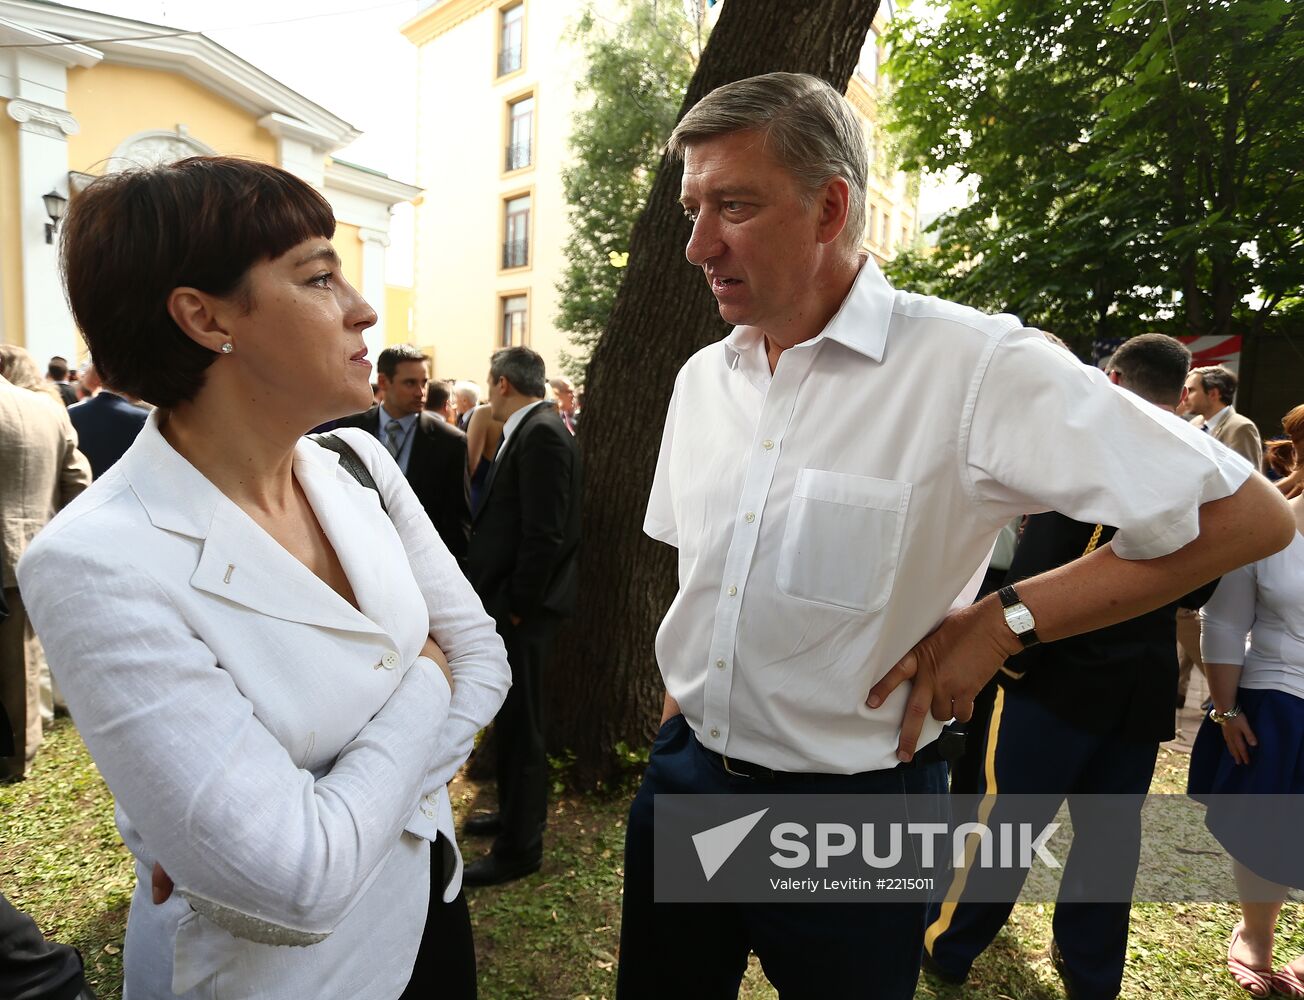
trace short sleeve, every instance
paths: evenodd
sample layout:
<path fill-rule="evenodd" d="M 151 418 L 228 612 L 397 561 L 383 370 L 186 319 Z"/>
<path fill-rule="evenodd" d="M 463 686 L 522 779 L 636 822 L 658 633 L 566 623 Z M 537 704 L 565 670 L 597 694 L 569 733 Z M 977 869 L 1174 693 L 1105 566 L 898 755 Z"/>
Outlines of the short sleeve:
<path fill-rule="evenodd" d="M 1112 549 L 1124 559 L 1147 559 L 1167 555 L 1194 540 L 1199 533 L 1198 510 L 1202 504 L 1227 497 L 1239 489 L 1253 470 L 1247 462 L 1171 413 L 1111 384 L 1099 370 L 1083 364 L 1035 330 L 1014 330 L 995 343 L 974 378 L 960 431 L 966 481 L 976 502 L 996 504 L 1008 516 L 1052 509 L 1079 521 L 1117 526 Z"/>
<path fill-rule="evenodd" d="M 673 447 L 679 388 L 682 375 L 677 381 L 668 408 L 661 445 L 643 528 L 648 536 L 677 548 L 680 545 L 675 514 L 673 472 Z"/>

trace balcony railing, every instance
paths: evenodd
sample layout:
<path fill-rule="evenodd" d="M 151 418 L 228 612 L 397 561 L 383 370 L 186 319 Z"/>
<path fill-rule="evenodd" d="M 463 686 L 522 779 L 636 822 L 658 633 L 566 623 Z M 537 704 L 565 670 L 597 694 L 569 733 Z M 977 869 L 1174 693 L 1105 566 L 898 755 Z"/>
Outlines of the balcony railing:
<path fill-rule="evenodd" d="M 529 140 L 524 142 L 511 144 L 506 147 L 506 170 L 511 171 L 527 167 L 531 165 L 532 144 Z"/>
<path fill-rule="evenodd" d="M 528 266 L 528 239 L 519 240 L 510 240 L 503 243 L 502 264 L 503 269 Z"/>
<path fill-rule="evenodd" d="M 522 46 L 518 45 L 500 51 L 498 57 L 498 75 L 502 76 L 520 69 L 522 64 Z"/>

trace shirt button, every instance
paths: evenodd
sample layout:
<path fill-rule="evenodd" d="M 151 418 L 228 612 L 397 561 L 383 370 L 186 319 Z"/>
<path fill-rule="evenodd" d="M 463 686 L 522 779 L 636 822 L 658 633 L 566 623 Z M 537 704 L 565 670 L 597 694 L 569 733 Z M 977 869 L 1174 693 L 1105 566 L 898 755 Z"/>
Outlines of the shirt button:
<path fill-rule="evenodd" d="M 767 439 L 762 442 L 762 447 L 766 450 L 770 450 L 774 447 L 774 443 L 772 439 Z"/>
<path fill-rule="evenodd" d="M 726 664 L 724 659 L 717 659 L 715 662 L 715 666 L 720 669 L 724 669 Z"/>
<path fill-rule="evenodd" d="M 737 587 L 732 585 L 728 589 L 727 593 L 731 597 L 736 596 L 737 592 Z"/>
<path fill-rule="evenodd" d="M 713 727 L 710 731 L 710 736 L 714 739 L 718 739 L 720 735 L 719 729 Z"/>
<path fill-rule="evenodd" d="M 388 651 L 382 656 L 380 665 L 387 670 L 392 670 L 396 668 L 399 662 L 399 658 L 397 653 L 393 651 Z"/>
<path fill-rule="evenodd" d="M 744 516 L 744 520 L 748 523 L 754 522 L 756 515 L 752 512 L 747 512 Z"/>

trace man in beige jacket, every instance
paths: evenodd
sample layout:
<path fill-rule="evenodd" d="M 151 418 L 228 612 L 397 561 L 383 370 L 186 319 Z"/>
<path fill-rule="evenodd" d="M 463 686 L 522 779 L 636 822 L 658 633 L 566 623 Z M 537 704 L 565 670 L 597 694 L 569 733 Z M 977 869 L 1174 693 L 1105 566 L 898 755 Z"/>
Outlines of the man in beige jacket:
<path fill-rule="evenodd" d="M 56 398 L 41 391 L 19 388 L 0 376 L 0 495 L 0 537 L 3 541 L 0 570 L 8 616 L 0 625 L 0 701 L 14 725 L 14 755 L 0 758 L 0 780 L 22 777 L 42 738 L 37 663 L 31 654 L 30 629 L 13 570 L 32 538 L 58 511 L 89 486 L 91 475 L 88 461 L 77 448 L 77 438 L 64 407 Z"/>
<path fill-rule="evenodd" d="M 1193 369 L 1188 375 L 1184 387 L 1184 401 L 1179 411 L 1191 417 L 1193 423 L 1202 427 L 1217 441 L 1248 460 L 1256 470 L 1262 471 L 1263 450 L 1260 433 L 1253 421 L 1237 412 L 1232 404 L 1237 386 L 1237 374 L 1222 366 L 1206 366 Z M 1177 616 L 1177 632 L 1179 647 L 1179 672 L 1177 708 L 1185 704 L 1192 667 L 1204 671 L 1200 650 L 1200 621 L 1197 612 L 1179 608 Z"/>

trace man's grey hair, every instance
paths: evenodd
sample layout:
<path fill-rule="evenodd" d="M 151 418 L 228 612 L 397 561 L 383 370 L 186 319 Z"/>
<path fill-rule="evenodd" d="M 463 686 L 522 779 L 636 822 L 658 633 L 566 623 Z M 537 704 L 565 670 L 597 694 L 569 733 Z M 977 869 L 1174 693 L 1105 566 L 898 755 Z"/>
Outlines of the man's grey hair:
<path fill-rule="evenodd" d="M 478 404 L 480 395 L 479 387 L 473 382 L 465 380 L 459 380 L 453 385 L 454 392 L 459 401 L 464 400 L 469 400 L 468 408 L 473 408 Z"/>
<path fill-rule="evenodd" d="M 498 349 L 491 357 L 490 382 L 495 384 L 500 377 L 505 377 L 515 390 L 525 396 L 541 400 L 546 395 L 545 382 L 545 364 L 543 358 L 536 352 L 526 346 L 515 346 Z"/>
<path fill-rule="evenodd" d="M 376 369 L 378 374 L 385 375 L 387 379 L 393 379 L 400 364 L 412 361 L 420 361 L 428 364 L 429 360 L 420 349 L 410 344 L 391 345 L 382 350 L 377 360 Z"/>
<path fill-rule="evenodd" d="M 682 158 L 686 149 L 698 142 L 737 132 L 754 131 L 760 135 L 767 150 L 789 171 L 813 198 L 816 191 L 837 176 L 845 180 L 850 188 L 848 218 L 840 241 L 858 247 L 865 235 L 868 156 L 862 124 L 845 98 L 824 81 L 812 75 L 777 72 L 744 79 L 719 87 L 698 102 L 675 127 L 666 147 L 672 159 Z"/>

